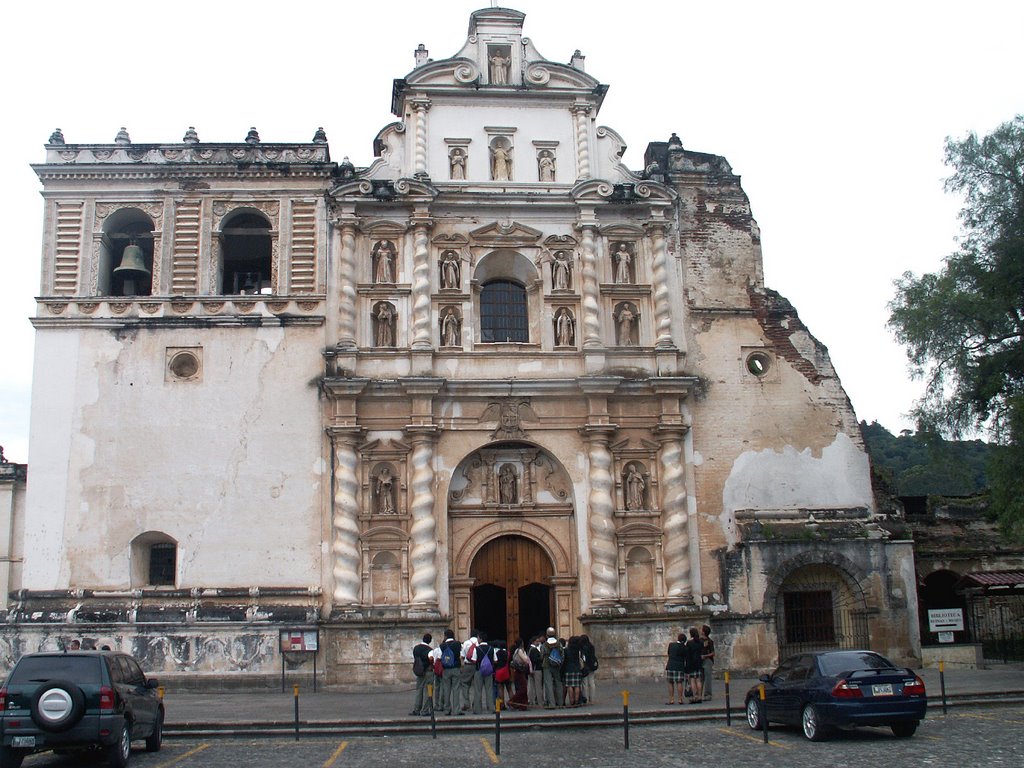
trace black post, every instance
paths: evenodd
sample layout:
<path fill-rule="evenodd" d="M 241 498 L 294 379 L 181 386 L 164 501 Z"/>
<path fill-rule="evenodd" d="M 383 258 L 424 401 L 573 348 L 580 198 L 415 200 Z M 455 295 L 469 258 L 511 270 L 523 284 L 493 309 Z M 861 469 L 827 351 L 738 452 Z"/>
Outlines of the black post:
<path fill-rule="evenodd" d="M 281 654 L 281 693 L 285 693 L 285 659 L 283 651 Z"/>
<path fill-rule="evenodd" d="M 299 685 L 293 685 L 294 691 L 294 711 L 295 733 L 295 740 L 299 742 Z"/>
<path fill-rule="evenodd" d="M 630 747 L 629 738 L 629 710 L 628 705 L 629 693 L 627 689 L 622 692 L 623 700 L 623 713 L 624 735 L 624 747 L 627 751 Z"/>
<path fill-rule="evenodd" d="M 763 740 L 765 744 L 768 744 L 768 724 L 766 700 L 766 693 L 764 684 L 759 685 L 759 697 L 761 713 L 761 720 L 763 735 Z"/>
<path fill-rule="evenodd" d="M 433 694 L 434 684 L 432 683 L 427 685 L 427 692 L 430 705 L 431 730 L 432 738 L 436 740 L 436 717 L 434 705 L 434 696 Z"/>
<path fill-rule="evenodd" d="M 943 712 L 944 716 L 948 713 L 946 692 L 944 676 L 944 661 L 939 661 L 940 684 Z"/>
<path fill-rule="evenodd" d="M 313 652 L 313 692 L 316 693 L 317 691 L 317 660 L 318 650 Z"/>
<path fill-rule="evenodd" d="M 500 757 L 500 724 L 502 699 L 498 698 L 495 701 L 495 755 Z"/>
<path fill-rule="evenodd" d="M 725 703 L 727 723 L 727 727 L 731 727 L 730 691 L 730 675 L 729 671 L 725 671 L 724 676 L 725 698 Z"/>

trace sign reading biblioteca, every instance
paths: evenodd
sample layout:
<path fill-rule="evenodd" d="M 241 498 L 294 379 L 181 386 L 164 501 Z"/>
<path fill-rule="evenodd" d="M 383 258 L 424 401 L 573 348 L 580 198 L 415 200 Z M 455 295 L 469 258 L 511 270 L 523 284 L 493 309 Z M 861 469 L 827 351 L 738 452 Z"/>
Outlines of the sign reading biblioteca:
<path fill-rule="evenodd" d="M 959 608 L 950 608 L 946 609 L 928 609 L 929 631 L 937 633 L 941 632 L 964 631 L 963 610 Z"/>

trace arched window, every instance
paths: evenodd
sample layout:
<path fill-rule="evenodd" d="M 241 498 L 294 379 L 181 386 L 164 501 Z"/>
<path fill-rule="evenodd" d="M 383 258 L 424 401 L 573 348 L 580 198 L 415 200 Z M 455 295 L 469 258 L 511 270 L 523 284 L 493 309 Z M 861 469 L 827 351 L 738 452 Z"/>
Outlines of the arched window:
<path fill-rule="evenodd" d="M 171 537 L 160 532 L 152 531 L 140 535 L 133 540 L 131 546 L 131 582 L 133 587 L 156 586 L 167 586 L 172 587 L 176 585 L 177 544 Z"/>
<path fill-rule="evenodd" d="M 271 294 L 272 250 L 270 224 L 262 215 L 250 212 L 242 212 L 231 217 L 224 226 L 221 232 L 222 256 L 221 289 L 222 294 L 246 295 Z"/>
<path fill-rule="evenodd" d="M 529 342 L 529 323 L 527 293 L 524 286 L 514 281 L 498 279 L 485 283 L 482 287 L 480 298 L 480 334 L 481 342 L 488 343 L 513 342 Z"/>
<path fill-rule="evenodd" d="M 112 214 L 104 225 L 100 253 L 100 265 L 97 288 L 100 295 L 119 296 L 151 296 L 154 246 L 154 226 L 151 218 L 140 210 L 132 208 L 123 208 Z"/>

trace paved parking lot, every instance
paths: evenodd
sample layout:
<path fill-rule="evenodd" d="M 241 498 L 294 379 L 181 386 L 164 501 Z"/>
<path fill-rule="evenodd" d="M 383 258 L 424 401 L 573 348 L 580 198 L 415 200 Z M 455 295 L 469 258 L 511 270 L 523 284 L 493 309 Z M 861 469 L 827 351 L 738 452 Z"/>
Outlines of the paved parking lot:
<path fill-rule="evenodd" d="M 1024 706 L 963 708 L 945 715 L 936 707 L 912 739 L 896 739 L 888 729 L 871 728 L 839 733 L 824 743 L 807 743 L 796 729 L 771 728 L 768 745 L 737 718 L 729 729 L 723 721 L 630 728 L 631 750 L 624 750 L 622 728 L 502 733 L 500 756 L 495 754 L 493 735 L 440 733 L 435 741 L 429 735 L 335 738 L 303 738 L 298 742 L 283 738 L 168 739 L 160 753 L 133 752 L 132 763 L 138 768 L 273 768 L 376 768 L 380 766 L 449 766 L 490 768 L 496 765 L 536 768 L 547 766 L 673 766 L 726 766 L 759 764 L 805 768 L 881 765 L 921 765 L 960 768 L 965 764 L 992 766 L 1024 766 Z M 26 768 L 61 768 L 91 764 L 78 757 L 36 755 L 25 761 Z"/>

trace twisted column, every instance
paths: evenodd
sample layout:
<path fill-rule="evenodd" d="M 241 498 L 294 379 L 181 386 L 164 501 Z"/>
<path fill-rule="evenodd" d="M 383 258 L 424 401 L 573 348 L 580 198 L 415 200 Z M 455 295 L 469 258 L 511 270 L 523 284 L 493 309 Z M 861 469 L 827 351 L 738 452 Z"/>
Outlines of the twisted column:
<path fill-rule="evenodd" d="M 359 511 L 357 495 L 358 483 L 356 470 L 358 458 L 355 446 L 358 435 L 356 433 L 332 431 L 331 435 L 334 449 L 334 483 L 333 536 L 332 549 L 334 558 L 333 565 L 334 586 L 333 601 L 336 606 L 358 604 L 360 600 L 360 561 L 358 517 Z"/>
<path fill-rule="evenodd" d="M 590 109 L 589 105 L 577 104 L 573 108 L 576 132 L 578 179 L 583 180 L 591 178 L 588 122 Z"/>
<path fill-rule="evenodd" d="M 411 544 L 410 557 L 412 570 L 410 582 L 412 603 L 436 605 L 438 601 L 436 556 L 437 552 L 436 533 L 434 479 L 432 464 L 434 436 L 431 432 L 412 434 L 412 473 L 411 488 L 412 492 L 411 511 L 412 522 L 410 530 Z"/>
<path fill-rule="evenodd" d="M 412 297 L 413 302 L 412 313 L 412 349 L 432 349 L 431 308 L 431 282 L 430 277 L 431 269 L 429 249 L 428 232 L 431 222 L 425 218 L 414 221 L 414 239 Z"/>
<path fill-rule="evenodd" d="M 663 224 L 653 224 L 648 227 L 652 245 L 653 255 L 652 263 L 653 269 L 653 281 L 656 334 L 656 340 L 655 345 L 662 348 L 673 347 L 671 332 L 671 311 L 669 299 L 669 283 L 668 260 L 665 233 L 665 228 Z"/>
<path fill-rule="evenodd" d="M 683 432 L 674 430 L 664 432 L 661 437 L 662 442 L 661 461 L 664 491 L 665 521 L 663 527 L 665 542 L 664 552 L 666 589 L 668 598 L 690 598 L 692 594 L 687 502 L 684 468 Z"/>
<path fill-rule="evenodd" d="M 614 503 L 612 496 L 613 482 L 611 471 L 612 458 L 608 445 L 608 435 L 605 430 L 588 434 L 588 449 L 590 494 L 588 498 L 591 563 L 591 580 L 592 598 L 596 600 L 617 599 L 617 553 L 615 540 Z"/>
<path fill-rule="evenodd" d="M 599 315 L 600 295 L 597 271 L 597 262 L 595 228 L 596 224 L 588 222 L 578 225 L 582 232 L 581 252 L 582 330 L 583 348 L 601 347 L 601 332 Z"/>
<path fill-rule="evenodd" d="M 356 265 L 356 235 L 354 222 L 343 221 L 338 223 L 341 239 L 339 274 L 339 287 L 340 297 L 338 315 L 339 323 L 337 346 L 351 349 L 356 347 L 356 289 L 355 285 Z"/>
<path fill-rule="evenodd" d="M 415 168 L 414 173 L 415 177 L 428 176 L 427 167 L 427 115 L 431 102 L 426 99 L 416 99 L 411 102 L 415 110 L 416 121 L 415 132 Z"/>

